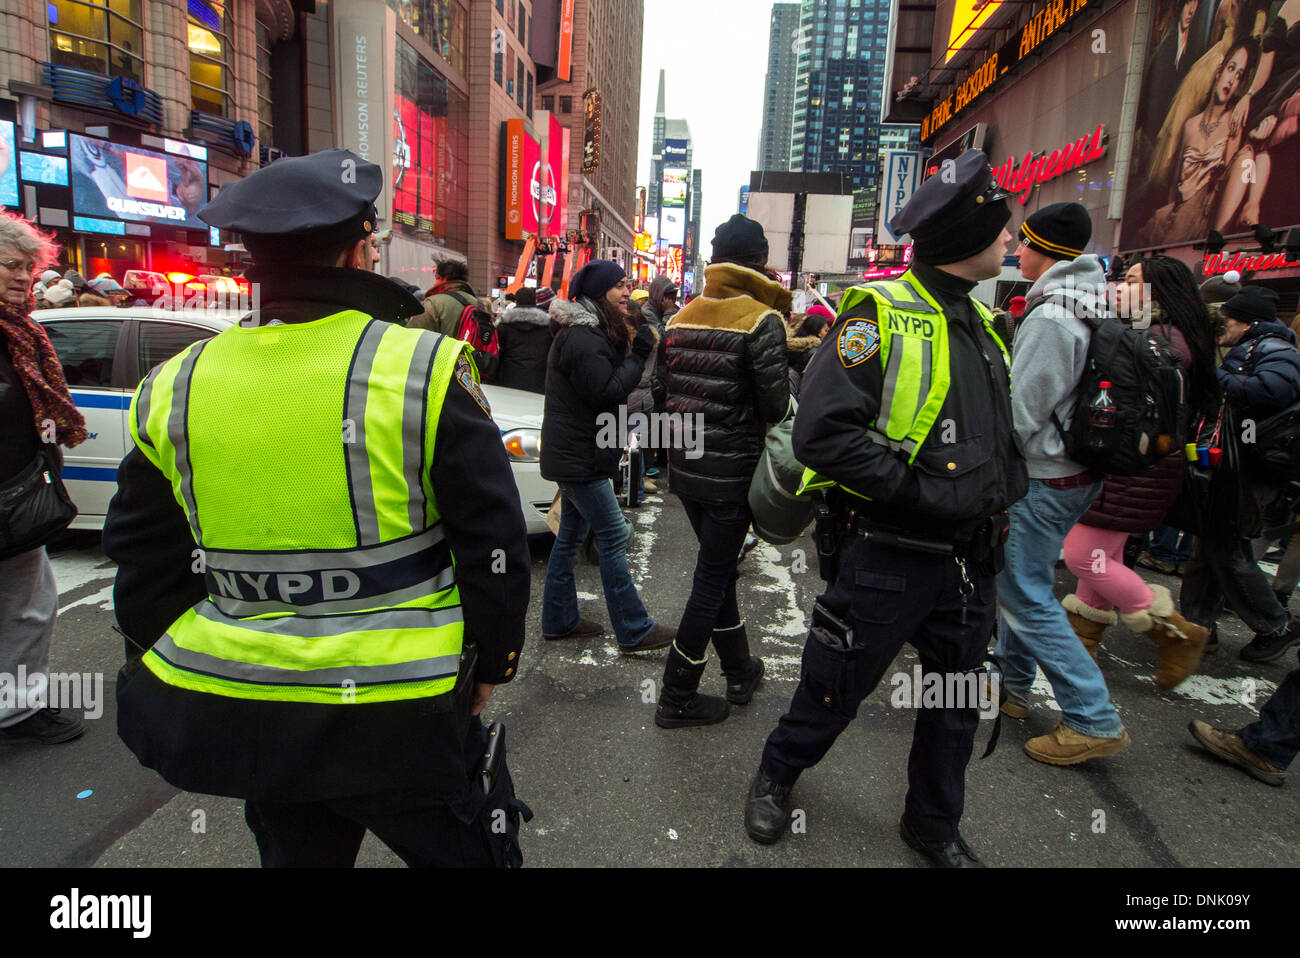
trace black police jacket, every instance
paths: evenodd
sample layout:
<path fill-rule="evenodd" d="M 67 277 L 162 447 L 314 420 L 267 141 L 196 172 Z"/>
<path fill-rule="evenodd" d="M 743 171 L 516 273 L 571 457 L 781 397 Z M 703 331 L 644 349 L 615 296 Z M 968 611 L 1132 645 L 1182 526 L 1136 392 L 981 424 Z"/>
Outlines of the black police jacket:
<path fill-rule="evenodd" d="M 945 541 L 969 539 L 979 520 L 1002 511 L 1028 491 L 1026 463 L 1015 445 L 1012 423 L 1009 372 L 995 341 L 986 331 L 968 296 L 975 284 L 923 264 L 913 264 L 913 275 L 938 302 L 948 323 L 951 384 L 938 418 L 911 467 L 905 454 L 872 441 L 867 434 L 880 409 L 884 375 L 878 352 L 868 360 L 846 364 L 840 338 L 849 319 L 876 320 L 875 301 L 868 299 L 839 317 L 805 371 L 793 433 L 795 455 L 802 464 L 871 500 L 848 497 L 859 512 L 886 526 Z"/>
<path fill-rule="evenodd" d="M 119 734 L 143 762 L 180 789 L 275 801 L 310 801 L 414 788 L 449 797 L 464 795 L 469 787 L 457 716 L 446 701 L 421 699 L 353 706 L 273 702 L 184 694 L 157 679 L 148 669 L 129 664 L 118 687 Z M 467 642 L 477 645 L 475 680 L 494 685 L 512 681 L 519 665 L 530 589 L 530 556 L 518 492 L 497 428 L 475 395 L 453 376 L 439 416 L 430 480 L 440 504 L 445 536 L 455 558 Z M 103 550 L 118 566 L 114 589 L 115 617 L 128 639 L 128 660 L 137 660 L 181 613 L 207 597 L 204 575 L 193 570 L 194 538 L 166 477 L 134 447 L 118 469 L 118 489 L 109 507 L 103 533 Z M 410 316 L 419 303 L 384 279 L 364 271 L 334 269 L 261 276 L 263 318 L 305 323 L 351 307 L 375 316 Z"/>
<path fill-rule="evenodd" d="M 790 292 L 757 271 L 730 263 L 707 266 L 704 293 L 674 315 L 668 324 L 668 412 L 702 424 L 702 429 L 674 439 L 669 455 L 671 486 L 678 495 L 706 502 L 735 502 L 747 499 L 749 485 L 763 449 L 766 425 L 781 420 L 789 410 L 790 395 L 786 354 L 786 329 L 779 310 L 789 305 Z"/>

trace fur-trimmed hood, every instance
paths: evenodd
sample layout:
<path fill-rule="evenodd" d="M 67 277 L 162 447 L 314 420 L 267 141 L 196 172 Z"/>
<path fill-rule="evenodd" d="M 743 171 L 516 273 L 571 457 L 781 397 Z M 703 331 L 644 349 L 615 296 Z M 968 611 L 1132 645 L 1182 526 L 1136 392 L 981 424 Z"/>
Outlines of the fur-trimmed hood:
<path fill-rule="evenodd" d="M 588 308 L 580 302 L 573 302 L 557 298 L 552 303 L 549 310 L 549 320 L 560 326 L 586 326 L 594 328 L 599 326 L 599 320 L 594 310 Z"/>
<path fill-rule="evenodd" d="M 791 333 L 787 335 L 786 347 L 788 351 L 795 352 L 801 352 L 810 351 L 816 348 L 823 340 L 817 336 L 796 337 Z"/>
<path fill-rule="evenodd" d="M 505 312 L 498 320 L 498 325 L 523 324 L 542 326 L 547 326 L 551 318 L 546 311 L 533 307 L 521 307 L 517 306 Z"/>
<path fill-rule="evenodd" d="M 779 313 L 791 306 L 791 292 L 759 271 L 729 263 L 706 266 L 704 292 L 681 310 L 668 322 L 667 328 L 725 329 L 752 334 L 764 317 L 773 312 Z"/>

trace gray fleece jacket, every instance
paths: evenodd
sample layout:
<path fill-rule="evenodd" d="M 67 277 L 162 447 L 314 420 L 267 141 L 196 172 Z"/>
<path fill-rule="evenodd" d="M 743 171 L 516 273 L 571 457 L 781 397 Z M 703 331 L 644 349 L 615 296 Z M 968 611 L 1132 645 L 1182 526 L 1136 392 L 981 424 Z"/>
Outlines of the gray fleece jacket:
<path fill-rule="evenodd" d="M 1050 296 L 1064 291 L 1095 309 L 1105 310 L 1104 301 L 1097 298 L 1105 289 L 1105 275 L 1098 257 L 1088 253 L 1074 260 L 1057 262 L 1034 283 L 1026 297 L 1026 312 L 1017 325 L 1013 344 L 1011 382 L 1014 429 L 1031 479 L 1065 478 L 1084 471 L 1084 467 L 1066 457 L 1064 443 L 1052 420 L 1053 411 L 1067 428 L 1077 400 L 1077 386 L 1083 374 L 1090 340 L 1090 328 L 1068 310 L 1044 301 Z"/>

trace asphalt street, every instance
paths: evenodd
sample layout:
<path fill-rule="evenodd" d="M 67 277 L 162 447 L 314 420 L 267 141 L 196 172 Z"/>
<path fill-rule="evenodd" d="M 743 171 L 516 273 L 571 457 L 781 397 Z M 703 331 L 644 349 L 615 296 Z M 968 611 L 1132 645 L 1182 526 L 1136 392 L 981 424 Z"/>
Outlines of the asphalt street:
<path fill-rule="evenodd" d="M 612 640 L 544 642 L 540 637 L 540 606 L 548 540 L 535 540 L 528 641 L 516 680 L 498 689 L 483 716 L 507 725 L 510 764 L 519 796 L 537 813 L 521 836 L 527 866 L 916 866 L 921 862 L 898 838 L 913 717 L 909 709 L 891 707 L 888 676 L 823 762 L 802 777 L 793 795 L 803 828 L 770 848 L 756 845 L 743 834 L 742 804 L 765 738 L 783 712 L 797 681 L 807 613 L 821 586 L 810 539 L 782 548 L 763 544 L 743 561 L 740 606 L 769 672 L 751 704 L 712 728 L 665 731 L 653 726 L 654 698 L 662 675 L 663 653 L 625 659 Z M 1238 619 L 1227 614 L 1219 625 L 1223 649 L 1177 691 L 1162 694 L 1152 683 L 1155 649 L 1144 636 L 1113 626 L 1103 647 L 1102 667 L 1134 745 L 1116 757 L 1060 769 L 1031 761 L 1020 748 L 1027 739 L 1050 730 L 1060 715 L 1041 675 L 1029 720 L 1005 722 L 995 755 L 970 763 L 963 835 L 991 866 L 1293 866 L 1299 858 L 1300 781 L 1272 789 L 1198 751 L 1185 728 L 1193 716 L 1233 729 L 1249 721 L 1296 661 L 1292 653 L 1270 666 L 1249 665 L 1236 656 L 1250 636 Z M 102 556 L 97 535 L 77 532 L 51 547 L 61 597 L 52 668 L 103 676 L 102 713 L 76 742 L 50 747 L 0 741 L 0 866 L 255 866 L 259 860 L 238 801 L 179 792 L 139 764 L 116 737 L 113 683 L 123 658 L 122 639 L 112 629 L 112 564 Z M 689 592 L 696 545 L 679 501 L 666 494 L 628 513 L 634 531 L 629 555 L 632 572 L 652 617 L 675 625 Z M 579 560 L 578 577 L 584 615 L 607 622 L 597 568 Z M 401 861 L 369 835 L 358 864 L 400 867 Z M 703 687 L 720 694 L 723 682 L 714 659 Z M 910 673 L 916 656 L 905 647 L 893 669 Z M 993 723 L 983 722 L 975 746 L 982 753 Z M 1067 573 L 1058 571 L 1058 595 L 1074 586 Z M 1176 590 L 1178 581 L 1150 574 Z"/>

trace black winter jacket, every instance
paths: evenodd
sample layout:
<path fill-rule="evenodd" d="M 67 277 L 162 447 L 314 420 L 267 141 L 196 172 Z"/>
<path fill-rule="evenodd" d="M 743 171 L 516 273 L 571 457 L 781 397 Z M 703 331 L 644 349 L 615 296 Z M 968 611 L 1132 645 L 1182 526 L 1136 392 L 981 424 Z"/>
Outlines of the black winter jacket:
<path fill-rule="evenodd" d="M 633 352 L 625 358 L 617 354 L 597 316 L 597 304 L 583 297 L 577 303 L 555 299 L 549 313 L 556 330 L 548 357 L 540 466 L 543 477 L 554 482 L 588 482 L 615 477 L 624 437 L 615 431 L 612 442 L 609 424 L 619 424 L 618 410 L 638 383 L 653 341 L 645 338 L 634 343 Z"/>
<path fill-rule="evenodd" d="M 803 374 L 814 352 L 821 342 L 821 338 L 816 336 L 795 337 L 792 332 L 788 334 L 786 346 L 786 355 L 789 368 L 789 381 L 792 394 L 797 398 L 799 393 Z"/>
<path fill-rule="evenodd" d="M 1300 354 L 1296 350 L 1296 335 L 1279 321 L 1254 323 L 1225 357 L 1217 373 L 1221 387 L 1240 415 L 1268 416 L 1285 408 L 1300 399 Z"/>
<path fill-rule="evenodd" d="M 505 312 L 498 321 L 499 353 L 499 369 L 496 384 L 505 387 L 529 391 L 541 394 L 545 392 L 547 360 L 551 341 L 548 312 L 532 307 L 516 307 Z"/>
<path fill-rule="evenodd" d="M 707 502 L 744 502 L 763 447 L 766 425 L 780 421 L 788 412 L 790 401 L 786 355 L 786 330 L 780 311 L 790 303 L 790 292 L 757 271 L 730 264 L 716 264 L 706 268 L 704 293 L 678 312 L 668 323 L 668 413 L 703 419 L 703 432 L 675 437 L 669 456 L 671 486 L 681 496 Z"/>

